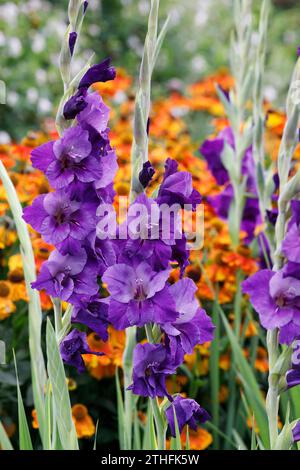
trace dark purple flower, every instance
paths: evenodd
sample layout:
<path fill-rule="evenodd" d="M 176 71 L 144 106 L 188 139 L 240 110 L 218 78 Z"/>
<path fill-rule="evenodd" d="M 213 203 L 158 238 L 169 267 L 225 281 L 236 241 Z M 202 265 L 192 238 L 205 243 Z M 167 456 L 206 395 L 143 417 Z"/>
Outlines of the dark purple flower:
<path fill-rule="evenodd" d="M 169 269 L 156 273 L 148 263 L 143 262 L 134 268 L 134 267 L 124 264 L 116 264 L 107 269 L 102 278 L 107 287 L 110 294 L 109 319 L 116 329 L 123 329 L 133 325 L 142 326 L 148 323 L 161 323 L 175 320 L 177 316 L 175 309 L 175 303 L 169 291 L 169 286 L 167 283 L 170 271 Z"/>
<path fill-rule="evenodd" d="M 88 296 L 92 297 L 98 293 L 97 273 L 94 265 L 88 259 L 84 250 L 74 256 L 63 256 L 56 250 L 51 253 L 49 258 L 42 266 L 36 281 L 31 286 L 39 290 L 45 290 L 51 296 L 75 304 L 80 302 L 80 296 Z"/>
<path fill-rule="evenodd" d="M 167 391 L 165 382 L 166 376 L 175 373 L 178 365 L 173 362 L 166 347 L 161 344 L 147 344 L 138 344 L 135 348 L 133 354 L 133 384 L 128 389 L 132 391 L 135 394 L 146 397 L 148 396 L 152 398 L 158 396 L 160 397 L 169 396 Z"/>
<path fill-rule="evenodd" d="M 155 171 L 150 162 L 148 161 L 143 164 L 143 167 L 140 173 L 139 174 L 139 180 L 144 189 L 145 188 L 148 186 L 152 179 L 155 173 Z"/>
<path fill-rule="evenodd" d="M 75 118 L 87 105 L 86 97 L 87 93 L 86 89 L 82 88 L 77 91 L 75 95 L 74 95 L 65 103 L 63 111 L 64 118 L 67 120 L 75 119 Z"/>
<path fill-rule="evenodd" d="M 85 325 L 93 331 L 97 333 L 102 340 L 107 341 L 108 337 L 107 326 L 108 328 L 108 303 L 106 299 L 99 299 L 98 297 L 92 298 L 87 298 L 81 297 L 81 306 L 75 306 L 72 313 L 72 323 L 80 323 Z"/>
<path fill-rule="evenodd" d="M 86 95 L 85 100 L 86 105 L 83 110 L 79 113 L 77 118 L 80 125 L 84 125 L 85 124 L 89 125 L 95 129 L 98 133 L 104 132 L 107 128 L 108 121 L 110 112 L 109 107 L 105 105 L 99 93 L 95 92 Z"/>
<path fill-rule="evenodd" d="M 206 140 L 202 145 L 200 149 L 201 154 L 205 157 L 209 168 L 216 180 L 219 185 L 223 185 L 229 181 L 229 176 L 227 171 L 222 162 L 221 156 L 224 149 L 225 142 L 226 142 L 233 147 L 234 140 L 232 132 L 230 128 L 226 128 L 214 139 Z"/>
<path fill-rule="evenodd" d="M 300 420 L 293 429 L 292 431 L 293 437 L 294 444 L 295 443 L 300 441 Z M 300 57 L 300 52 L 299 55 Z"/>
<path fill-rule="evenodd" d="M 280 343 L 291 344 L 296 337 L 300 335 L 300 280 L 289 275 L 286 266 L 283 270 L 276 272 L 269 270 L 263 270 L 256 273 L 242 283 L 243 292 L 249 294 L 251 303 L 259 315 L 261 324 L 264 328 L 272 330 L 276 328 L 280 329 L 279 339 Z"/>
<path fill-rule="evenodd" d="M 250 243 L 253 239 L 255 234 L 255 230 L 261 219 L 260 214 L 258 199 L 256 198 L 247 198 L 243 212 L 241 224 L 241 230 L 247 233 L 247 235 L 245 239 L 245 243 Z M 233 187 L 229 183 L 224 190 L 220 194 L 213 196 L 207 198 L 209 203 L 214 209 L 218 216 L 224 220 L 228 219 L 230 207 L 234 197 Z"/>
<path fill-rule="evenodd" d="M 56 189 L 62 189 L 77 181 L 84 183 L 88 183 L 96 181 L 101 175 L 101 171 L 99 161 L 92 154 L 92 144 L 89 138 L 89 132 L 85 130 L 80 126 L 76 126 L 68 129 L 64 132 L 62 138 L 50 145 L 46 144 L 33 150 L 31 154 L 32 163 L 34 167 L 44 171 L 51 185 Z"/>
<path fill-rule="evenodd" d="M 114 79 L 116 75 L 115 68 L 110 65 L 112 59 L 108 58 L 98 64 L 95 64 L 89 68 L 89 69 L 82 78 L 79 84 L 79 88 L 84 88 L 88 89 L 92 84 L 99 82 L 104 82 L 109 81 Z"/>
<path fill-rule="evenodd" d="M 208 420 L 210 420 L 210 416 L 195 400 L 191 399 L 184 398 L 180 395 L 177 395 L 171 405 L 167 408 L 165 412 L 170 428 L 172 436 L 176 438 L 176 431 L 174 415 L 175 410 L 179 431 L 180 434 L 186 424 L 192 429 L 196 431 L 198 423 L 204 423 Z"/>
<path fill-rule="evenodd" d="M 74 254 L 79 251 L 83 241 L 86 237 L 95 227 L 96 213 L 92 206 L 87 202 L 81 202 L 75 199 L 71 199 L 69 195 L 64 191 L 58 191 L 48 194 L 39 196 L 34 200 L 32 205 L 24 209 L 24 220 L 28 223 L 38 232 L 39 232 L 47 243 L 55 245 L 62 254 Z"/>
<path fill-rule="evenodd" d="M 287 387 L 288 389 L 296 386 L 300 384 L 300 342 L 298 337 L 295 342 L 293 344 L 293 348 L 291 360 L 291 367 L 286 374 L 286 381 Z"/>
<path fill-rule="evenodd" d="M 69 36 L 69 47 L 71 56 L 73 56 L 75 44 L 76 44 L 77 37 L 77 33 L 75 32 L 71 32 Z"/>
<path fill-rule="evenodd" d="M 63 361 L 68 365 L 76 367 L 79 373 L 85 372 L 84 360 L 83 362 L 82 354 L 94 354 L 100 356 L 104 354 L 100 352 L 95 352 L 91 351 L 87 343 L 86 338 L 86 334 L 75 329 L 74 328 L 63 340 L 60 345 L 60 351 Z"/>
<path fill-rule="evenodd" d="M 186 278 L 177 282 L 170 287 L 170 292 L 174 299 L 176 305 L 176 309 L 179 315 L 175 322 L 163 324 L 162 328 L 168 337 L 172 356 L 177 357 L 181 356 L 183 360 L 184 353 L 191 354 L 195 346 L 212 340 L 215 327 L 210 318 L 203 309 L 199 308 L 199 305 L 195 295 L 197 287 L 191 279 Z"/>
<path fill-rule="evenodd" d="M 185 205 L 191 205 L 194 211 L 201 201 L 201 197 L 198 191 L 194 190 L 192 184 L 192 177 L 190 173 L 183 171 L 178 171 L 178 163 L 171 159 L 167 159 L 165 166 L 165 171 L 164 178 L 159 190 L 156 200 L 158 204 L 166 204 L 170 206 L 177 204 L 182 207 Z"/>

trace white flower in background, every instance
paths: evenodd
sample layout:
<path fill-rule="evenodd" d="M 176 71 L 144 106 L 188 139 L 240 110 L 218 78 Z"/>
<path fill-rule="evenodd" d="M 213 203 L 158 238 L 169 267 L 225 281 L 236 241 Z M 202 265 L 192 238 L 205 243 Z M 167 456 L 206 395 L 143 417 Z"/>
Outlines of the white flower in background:
<path fill-rule="evenodd" d="M 265 99 L 272 102 L 276 100 L 278 96 L 278 92 L 275 87 L 274 87 L 271 85 L 266 85 L 264 89 L 264 95 Z"/>
<path fill-rule="evenodd" d="M 6 38 L 3 32 L 1 30 L 0 32 L 0 47 L 1 47 L 5 46 L 6 42 Z"/>
<path fill-rule="evenodd" d="M 138 3 L 138 9 L 140 14 L 145 16 L 148 15 L 150 7 L 150 3 L 148 1 L 142 0 Z"/>
<path fill-rule="evenodd" d="M 36 79 L 39 85 L 40 84 L 45 84 L 47 81 L 47 75 L 46 71 L 42 69 L 38 69 L 35 74 Z"/>
<path fill-rule="evenodd" d="M 22 44 L 19 38 L 15 37 L 11 37 L 8 41 L 8 52 L 9 56 L 16 58 L 20 56 L 22 52 Z"/>
<path fill-rule="evenodd" d="M 0 131 L 0 144 L 7 144 L 11 143 L 11 139 L 9 135 L 6 131 Z"/>
<path fill-rule="evenodd" d="M 52 110 L 52 105 L 51 101 L 47 98 L 41 97 L 43 98 L 40 98 L 37 105 L 39 113 L 44 114 L 49 114 Z"/>
<path fill-rule="evenodd" d="M 99 0 L 89 0 L 89 9 L 93 11 L 97 10 L 99 6 Z"/>
<path fill-rule="evenodd" d="M 39 95 L 37 89 L 33 88 L 29 88 L 26 93 L 26 97 L 28 102 L 31 104 L 33 104 L 37 102 Z"/>
<path fill-rule="evenodd" d="M 91 24 L 89 28 L 89 32 L 92 36 L 96 36 L 100 34 L 101 30 L 101 27 L 99 25 L 95 24 Z"/>
<path fill-rule="evenodd" d="M 204 57 L 197 55 L 199 56 L 195 56 L 192 60 L 192 67 L 195 73 L 196 72 L 202 72 L 206 70 L 207 65 L 206 61 Z"/>
<path fill-rule="evenodd" d="M 18 103 L 19 99 L 19 94 L 17 92 L 13 91 L 8 91 L 7 94 L 7 104 L 13 107 L 14 106 Z"/>
<path fill-rule="evenodd" d="M 40 34 L 36 34 L 33 39 L 32 42 L 31 46 L 34 53 L 40 53 L 45 50 L 46 46 L 46 42 L 44 36 Z"/>
<path fill-rule="evenodd" d="M 209 15 L 208 16 L 208 12 L 203 9 L 199 10 L 201 11 L 197 11 L 195 18 L 195 25 L 198 27 L 204 26 L 207 23 Z"/>
<path fill-rule="evenodd" d="M 135 35 L 132 35 L 131 37 L 130 35 L 127 41 L 128 46 L 135 51 L 137 55 L 141 57 L 143 53 L 143 45 L 139 37 Z"/>
<path fill-rule="evenodd" d="M 17 5 L 15 3 L 11 2 L 6 2 L 6 3 L 0 6 L 0 18 L 3 18 L 7 24 L 12 25 L 10 26 L 15 26 L 17 22 L 19 10 Z"/>

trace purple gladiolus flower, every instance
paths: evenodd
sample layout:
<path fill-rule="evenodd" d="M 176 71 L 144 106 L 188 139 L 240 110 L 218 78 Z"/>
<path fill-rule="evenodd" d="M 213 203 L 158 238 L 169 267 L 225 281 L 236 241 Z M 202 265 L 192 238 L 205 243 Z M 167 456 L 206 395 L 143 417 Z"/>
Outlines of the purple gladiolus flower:
<path fill-rule="evenodd" d="M 191 205 L 194 211 L 202 199 L 198 191 L 194 190 L 192 184 L 192 177 L 190 173 L 183 171 L 178 171 L 178 164 L 175 160 L 167 159 L 165 166 L 165 171 L 164 178 L 159 190 L 156 200 L 158 204 L 166 204 L 170 206 L 174 204 L 178 204 L 182 207 L 185 205 Z"/>
<path fill-rule="evenodd" d="M 282 249 L 283 253 L 289 261 L 296 263 L 300 263 L 300 201 L 296 200 L 291 201 L 292 216 L 288 227 L 288 231 L 282 244 Z"/>
<path fill-rule="evenodd" d="M 300 280 L 292 276 L 289 272 L 288 264 L 284 269 L 277 272 L 269 270 L 263 270 L 256 273 L 242 283 L 243 292 L 249 294 L 251 303 L 259 315 L 261 324 L 264 328 L 272 330 L 276 328 L 280 328 L 279 342 L 290 345 L 300 334 Z"/>
<path fill-rule="evenodd" d="M 176 309 L 179 315 L 175 322 L 163 324 L 162 327 L 168 338 L 170 343 L 170 349 L 173 357 L 183 357 L 184 353 L 191 354 L 195 346 L 212 340 L 215 327 L 210 318 L 203 309 L 199 308 L 199 305 L 195 295 L 197 287 L 191 279 L 185 278 L 172 285 L 169 290 L 174 299 L 176 305 Z"/>
<path fill-rule="evenodd" d="M 234 195 L 233 188 L 229 181 L 229 176 L 227 171 L 223 164 L 221 156 L 224 149 L 225 143 L 231 147 L 235 148 L 234 138 L 232 129 L 229 127 L 219 133 L 218 138 L 205 141 L 200 149 L 200 151 L 206 159 L 210 170 L 215 178 L 218 184 L 226 186 L 220 194 L 212 197 L 208 197 L 208 201 L 212 206 L 220 218 L 227 220 L 229 215 L 229 211 Z M 255 178 L 255 167 L 251 148 L 246 150 L 242 163 L 242 175 L 247 176 L 247 185 L 246 183 L 247 192 L 252 193 L 254 197 L 247 198 L 242 216 L 241 229 L 248 235 L 244 241 L 248 244 L 253 240 L 256 227 L 261 221 Z"/>
<path fill-rule="evenodd" d="M 80 296 L 93 296 L 98 293 L 97 274 L 94 264 L 90 263 L 84 250 L 74 256 L 63 256 L 56 250 L 51 253 L 48 261 L 44 262 L 36 281 L 32 283 L 32 287 L 41 290 L 45 290 L 50 296 L 64 300 L 74 304 L 80 304 Z"/>
<path fill-rule="evenodd" d="M 295 443 L 300 441 L 300 420 L 293 429 L 292 432 L 294 444 Z"/>
<path fill-rule="evenodd" d="M 287 371 L 286 376 L 286 384 L 288 389 L 296 386 L 300 384 L 300 340 L 299 342 L 300 337 L 298 337 L 296 341 L 293 344 L 293 348 L 291 369 Z"/>
<path fill-rule="evenodd" d="M 234 146 L 234 142 L 232 130 L 230 128 L 226 128 L 222 131 L 221 131 L 217 138 L 213 139 L 207 140 L 203 143 L 200 149 L 201 154 L 205 157 L 209 168 L 216 180 L 219 185 L 223 185 L 229 181 L 229 176 L 227 171 L 222 162 L 221 157 L 226 142 L 233 147 Z"/>
<path fill-rule="evenodd" d="M 133 384 L 127 389 L 131 390 L 135 394 L 153 398 L 157 396 L 162 397 L 166 396 L 170 397 L 167 391 L 165 382 L 166 376 L 175 373 L 178 365 L 173 362 L 166 347 L 161 344 L 139 344 L 135 347 L 133 355 Z"/>
<path fill-rule="evenodd" d="M 104 104 L 102 99 L 100 95 L 96 92 L 86 95 L 85 101 L 86 105 L 82 111 L 78 115 L 78 120 L 79 124 L 83 125 L 85 124 L 89 125 L 95 129 L 100 133 L 106 131 L 109 117 L 109 107 Z"/>
<path fill-rule="evenodd" d="M 108 328 L 108 303 L 106 299 L 99 299 L 98 297 L 92 298 L 87 298 L 81 297 L 81 306 L 75 306 L 72 313 L 72 323 L 80 323 L 85 325 L 92 330 L 97 333 L 102 340 L 107 341 L 108 337 L 107 326 Z"/>
<path fill-rule="evenodd" d="M 96 181 L 101 175 L 98 161 L 92 154 L 92 144 L 89 138 L 89 132 L 83 129 L 79 126 L 75 126 L 65 131 L 61 139 L 55 142 L 45 144 L 32 151 L 31 156 L 32 163 L 34 167 L 44 171 L 51 185 L 56 189 L 62 189 L 77 181 L 84 183 L 88 183 Z"/>
<path fill-rule="evenodd" d="M 60 345 L 60 351 L 62 358 L 66 364 L 76 367 L 79 373 L 85 372 L 84 362 L 82 358 L 82 354 L 92 354 L 100 356 L 104 353 L 91 351 L 87 343 L 85 333 L 80 332 L 75 329 L 63 339 Z"/>
<path fill-rule="evenodd" d="M 116 75 L 116 72 L 114 67 L 110 65 L 111 60 L 112 59 L 108 58 L 98 64 L 95 64 L 89 68 L 89 69 L 82 78 L 79 84 L 79 88 L 84 88 L 88 89 L 91 85 L 97 82 L 104 82 L 109 81 L 114 79 Z"/>
<path fill-rule="evenodd" d="M 109 319 L 116 329 L 120 330 L 133 325 L 142 326 L 148 323 L 154 322 L 156 323 L 171 322 L 175 320 L 177 316 L 175 308 L 175 303 L 169 291 L 169 286 L 167 283 L 170 271 L 169 269 L 156 273 L 148 263 L 142 262 L 135 268 L 125 264 L 116 264 L 107 269 L 102 278 L 103 282 L 107 284 L 107 287 L 110 294 Z"/>
<path fill-rule="evenodd" d="M 148 161 L 146 162 L 145 162 L 141 171 L 139 174 L 139 180 L 144 189 L 145 188 L 148 186 L 152 179 L 155 173 L 155 171 L 154 169 L 149 161 Z"/>
<path fill-rule="evenodd" d="M 174 414 L 175 410 L 179 431 L 181 433 L 185 425 L 188 424 L 190 428 L 196 431 L 197 429 L 197 423 L 204 423 L 210 419 L 210 415 L 202 408 L 200 406 L 195 400 L 183 398 L 181 395 L 177 395 L 171 405 L 167 408 L 165 412 L 170 428 L 172 436 L 176 438 L 176 432 Z"/>
<path fill-rule="evenodd" d="M 75 32 L 71 32 L 69 36 L 69 47 L 71 56 L 73 56 L 75 44 L 76 44 L 77 37 L 77 33 Z"/>
<path fill-rule="evenodd" d="M 56 192 L 39 196 L 34 200 L 32 206 L 25 208 L 23 216 L 26 222 L 31 224 L 34 229 L 39 232 L 47 243 L 55 245 L 62 254 L 72 253 L 76 253 L 80 251 L 81 243 L 90 232 L 94 229 L 96 217 L 95 211 L 91 210 L 91 205 L 71 198 L 65 191 L 58 191 Z"/>

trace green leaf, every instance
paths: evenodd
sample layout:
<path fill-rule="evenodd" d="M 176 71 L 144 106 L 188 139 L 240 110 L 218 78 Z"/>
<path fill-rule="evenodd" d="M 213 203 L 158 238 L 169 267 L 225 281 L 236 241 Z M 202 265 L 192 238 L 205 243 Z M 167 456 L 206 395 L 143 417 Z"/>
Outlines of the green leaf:
<path fill-rule="evenodd" d="M 0 422 L 0 445 L 2 450 L 13 450 L 13 447 L 7 434 L 1 421 Z"/>
<path fill-rule="evenodd" d="M 125 423 L 124 410 L 124 406 L 120 383 L 119 377 L 119 373 L 118 368 L 116 368 L 115 377 L 116 384 L 117 402 L 118 425 L 118 428 L 119 444 L 122 451 L 125 447 Z"/>
<path fill-rule="evenodd" d="M 212 315 L 212 320 L 216 328 L 214 332 L 214 338 L 211 344 L 210 353 L 210 365 L 209 369 L 210 375 L 210 385 L 212 409 L 212 422 L 214 426 L 213 435 L 213 448 L 218 450 L 219 446 L 219 434 L 214 430 L 219 428 L 219 400 L 220 378 L 219 360 L 220 354 L 219 350 L 220 346 L 219 342 L 220 340 L 220 322 L 218 309 L 217 304 L 217 300 L 214 301 Z"/>
<path fill-rule="evenodd" d="M 14 351 L 13 350 L 14 361 L 16 373 L 17 383 L 17 387 L 18 409 L 18 415 L 19 437 L 19 442 L 20 450 L 33 450 L 30 434 L 29 430 L 25 411 L 22 397 L 19 384 L 17 368 L 16 359 Z"/>
<path fill-rule="evenodd" d="M 96 426 L 94 439 L 93 450 L 97 450 L 97 438 L 98 434 L 99 420 L 97 420 Z"/>
<path fill-rule="evenodd" d="M 185 450 L 190 450 L 190 440 L 189 431 L 189 427 L 187 424 L 186 435 L 186 441 Z"/>
<path fill-rule="evenodd" d="M 175 408 L 172 404 L 171 406 L 173 407 L 174 420 L 175 430 L 175 438 L 172 437 L 171 440 L 171 450 L 182 450 L 181 442 L 181 438 L 179 429 L 178 422 L 176 414 Z"/>
<path fill-rule="evenodd" d="M 57 426 L 61 443 L 64 450 L 77 450 L 79 447 L 74 424 L 72 418 L 71 405 L 64 368 L 57 342 L 55 333 L 52 325 L 48 317 L 47 321 L 46 338 L 48 366 L 48 373 L 52 388 L 55 421 L 56 421 Z"/>
<path fill-rule="evenodd" d="M 46 387 L 45 408 L 45 422 L 44 435 L 43 444 L 44 450 L 51 450 L 52 448 L 52 428 L 53 424 L 52 407 L 52 398 L 50 381 L 48 379 L 47 382 Z"/>
<path fill-rule="evenodd" d="M 248 403 L 249 403 L 254 414 L 260 433 L 261 439 L 265 448 L 269 448 L 269 442 L 268 421 L 264 403 L 258 383 L 252 370 L 243 353 L 243 351 L 238 342 L 231 328 L 221 307 L 219 307 L 221 317 L 225 327 L 233 352 L 235 362 L 240 373 Z"/>
<path fill-rule="evenodd" d="M 156 438 L 155 431 L 154 422 L 153 411 L 150 400 L 148 400 L 147 415 L 147 419 L 143 443 L 143 450 L 156 450 L 157 448 Z"/>

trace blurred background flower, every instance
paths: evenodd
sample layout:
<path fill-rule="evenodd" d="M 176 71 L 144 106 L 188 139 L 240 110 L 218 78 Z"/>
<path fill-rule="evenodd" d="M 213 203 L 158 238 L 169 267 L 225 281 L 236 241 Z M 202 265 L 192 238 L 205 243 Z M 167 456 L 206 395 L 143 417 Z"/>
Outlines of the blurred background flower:
<path fill-rule="evenodd" d="M 0 143 L 7 143 L 9 136 L 14 139 L 21 138 L 28 130 L 38 126 L 39 122 L 49 116 L 53 115 L 62 91 L 57 66 L 61 40 L 65 30 L 67 0 L 17 0 L 0 2 L 0 77 L 7 85 L 7 106 L 0 106 L 1 131 L 0 136 Z M 162 94 L 167 87 L 180 88 L 182 83 L 189 84 L 228 64 L 228 48 L 230 31 L 232 24 L 232 0 L 165 0 L 161 6 L 162 11 L 161 18 L 171 11 L 171 28 L 159 59 L 155 73 L 154 95 Z M 128 74 L 135 74 L 141 57 L 143 40 L 145 33 L 149 4 L 148 0 L 91 0 L 88 12 L 88 20 L 84 23 L 80 48 L 83 52 L 75 64 L 75 69 L 80 68 L 92 49 L 96 52 L 95 60 L 99 61 L 107 56 L 111 56 L 114 64 L 126 67 Z M 271 22 L 270 35 L 269 70 L 265 91 L 266 97 L 276 103 L 286 90 L 290 73 L 283 74 L 282 70 L 290 71 L 294 62 L 296 48 L 298 44 L 299 16 L 295 14 L 298 0 L 273 0 L 274 6 Z M 258 11 L 260 0 L 254 0 Z"/>

